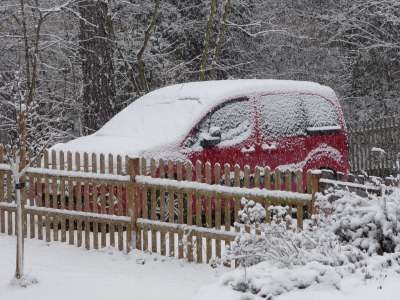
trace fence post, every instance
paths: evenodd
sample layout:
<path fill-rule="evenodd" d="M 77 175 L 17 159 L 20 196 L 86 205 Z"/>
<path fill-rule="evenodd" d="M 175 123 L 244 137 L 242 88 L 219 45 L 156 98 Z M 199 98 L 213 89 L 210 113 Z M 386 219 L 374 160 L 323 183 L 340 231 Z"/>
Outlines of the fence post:
<path fill-rule="evenodd" d="M 127 253 L 131 250 L 132 241 L 136 242 L 132 245 L 136 245 L 136 249 L 139 249 L 141 244 L 140 239 L 140 231 L 136 221 L 139 215 L 138 206 L 139 199 L 138 194 L 135 178 L 136 175 L 139 175 L 139 158 L 129 158 L 128 163 L 128 173 L 130 176 L 130 181 L 128 185 L 127 202 L 128 211 L 127 209 L 128 214 L 131 218 L 131 232 L 127 232 Z"/>

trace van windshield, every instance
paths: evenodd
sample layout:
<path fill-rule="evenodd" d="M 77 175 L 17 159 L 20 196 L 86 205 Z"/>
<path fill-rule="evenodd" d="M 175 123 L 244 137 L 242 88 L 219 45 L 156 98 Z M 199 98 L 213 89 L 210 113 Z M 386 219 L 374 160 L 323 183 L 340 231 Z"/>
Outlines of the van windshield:
<path fill-rule="evenodd" d="M 260 98 L 261 110 L 261 119 L 262 117 L 261 128 L 264 136 L 273 138 L 280 137 L 285 137 L 306 135 L 308 128 L 336 127 L 339 126 L 339 118 L 335 106 L 327 100 L 317 95 L 297 94 L 278 94 L 276 95 L 265 95 Z"/>

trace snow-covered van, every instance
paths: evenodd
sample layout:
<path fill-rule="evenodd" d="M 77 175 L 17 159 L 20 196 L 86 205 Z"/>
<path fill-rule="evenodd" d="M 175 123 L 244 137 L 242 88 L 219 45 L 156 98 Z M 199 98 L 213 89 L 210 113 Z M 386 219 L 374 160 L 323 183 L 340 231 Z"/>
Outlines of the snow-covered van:
<path fill-rule="evenodd" d="M 110 153 L 137 157 L 160 158 L 197 162 L 197 160 L 241 165 L 279 167 L 283 169 L 300 168 L 304 170 L 324 168 L 345 172 L 349 171 L 347 133 L 342 111 L 334 91 L 330 88 L 316 83 L 296 81 L 266 80 L 222 80 L 177 84 L 156 90 L 138 99 L 115 116 L 94 134 L 76 139 L 64 144 L 58 144 L 52 149 L 76 152 Z"/>

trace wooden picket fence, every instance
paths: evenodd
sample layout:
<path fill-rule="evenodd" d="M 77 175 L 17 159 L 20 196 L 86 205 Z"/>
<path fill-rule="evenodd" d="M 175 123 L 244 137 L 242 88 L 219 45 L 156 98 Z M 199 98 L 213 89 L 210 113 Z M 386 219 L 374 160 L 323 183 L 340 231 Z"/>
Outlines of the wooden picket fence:
<path fill-rule="evenodd" d="M 368 197 L 373 194 L 374 195 L 379 196 L 392 193 L 393 188 L 400 188 L 400 178 L 391 176 L 387 177 L 381 177 L 364 174 L 345 174 L 338 172 L 336 173 L 330 170 L 319 170 L 318 179 L 318 191 L 322 193 L 330 193 L 332 189 L 339 190 L 345 190 L 354 193 L 362 197 Z"/>
<path fill-rule="evenodd" d="M 356 174 L 365 173 L 371 175 L 383 177 L 390 175 L 396 175 L 400 170 L 400 117 L 395 115 L 365 122 L 351 123 L 348 124 L 351 171 Z"/>
<path fill-rule="evenodd" d="M 41 240 L 66 242 L 80 246 L 84 245 L 86 249 L 99 248 L 99 239 L 101 247 L 110 246 L 116 246 L 121 250 L 125 249 L 129 252 L 131 234 L 125 234 L 132 230 L 132 220 L 127 209 L 131 204 L 126 202 L 132 199 L 133 184 L 129 176 L 122 175 L 122 159 L 117 159 L 117 174 L 106 174 L 104 155 L 91 161 L 90 172 L 88 156 L 84 155 L 82 163 L 77 153 L 73 161 L 71 152 L 67 154 L 65 164 L 55 163 L 63 160 L 63 152 L 57 158 L 54 151 L 51 156 L 51 164 L 47 151 L 37 166 L 29 168 L 24 179 L 25 187 L 22 192 L 24 207 L 24 226 L 23 230 L 26 237 L 37 238 Z M 16 233 L 14 221 L 16 208 L 13 193 L 13 186 L 11 172 L 8 165 L 2 164 L 0 168 L 0 177 L 5 184 L 0 186 L 0 232 L 11 234 Z M 84 172 L 78 171 L 83 168 Z"/>
<path fill-rule="evenodd" d="M 111 246 L 129 252 L 132 246 L 138 249 L 198 262 L 207 262 L 212 258 L 220 258 L 226 245 L 230 244 L 238 234 L 237 222 L 242 196 L 260 203 L 266 208 L 272 205 L 283 205 L 289 207 L 289 213 L 296 221 L 298 228 L 302 227 L 303 219 L 311 213 L 314 196 L 318 188 L 318 178 L 309 174 L 305 175 L 300 170 L 283 172 L 271 170 L 267 167 L 251 169 L 247 166 L 214 165 L 198 162 L 195 166 L 187 163 L 158 160 L 132 159 L 120 156 L 55 152 L 46 153 L 36 164 L 29 168 L 24 179 L 25 187 L 22 194 L 24 205 L 24 232 L 26 237 L 42 239 L 48 241 L 58 241 L 83 246 L 87 249 Z M 8 165 L 3 162 L 0 166 L 0 176 L 4 184 L 0 184 L 0 233 L 15 234 L 15 212 L 14 191 L 11 173 Z M 266 213 L 265 222 L 269 222 L 272 214 Z"/>
<path fill-rule="evenodd" d="M 259 203 L 267 209 L 272 205 L 281 205 L 289 207 L 289 214 L 295 217 L 298 228 L 302 228 L 305 212 L 310 213 L 313 196 L 304 192 L 303 181 L 303 173 L 299 171 L 281 173 L 278 169 L 273 172 L 268 168 L 256 168 L 252 170 L 246 165 L 242 170 L 237 164 L 233 169 L 227 164 L 222 168 L 219 163 L 213 166 L 209 163 L 203 164 L 199 162 L 195 165 L 160 161 L 150 160 L 150 168 L 146 168 L 146 160 L 142 159 L 141 164 L 142 173 L 147 175 L 136 176 L 136 184 L 141 194 L 140 216 L 137 220 L 138 231 L 136 241 L 136 248 L 146 251 L 159 252 L 164 255 L 186 258 L 190 261 L 207 262 L 214 257 L 221 257 L 223 248 L 235 239 L 238 229 L 235 225 L 239 220 L 239 211 L 241 207 L 241 199 L 245 197 Z M 265 217 L 265 222 L 270 222 L 271 216 L 268 212 Z M 314 192 L 318 185 L 314 180 Z M 312 180 L 310 180 L 310 192 L 312 189 Z M 277 188 L 276 192 L 270 188 Z M 280 191 L 283 187 L 287 191 Z"/>

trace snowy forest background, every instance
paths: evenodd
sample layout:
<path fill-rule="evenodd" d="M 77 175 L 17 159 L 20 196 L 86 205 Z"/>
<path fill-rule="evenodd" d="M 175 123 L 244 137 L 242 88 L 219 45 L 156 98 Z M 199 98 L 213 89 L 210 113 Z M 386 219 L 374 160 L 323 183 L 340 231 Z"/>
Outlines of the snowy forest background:
<path fill-rule="evenodd" d="M 94 132 L 116 113 L 142 95 L 161 86 L 188 81 L 237 78 L 271 78 L 315 81 L 332 87 L 337 93 L 344 108 L 347 122 L 377 118 L 400 111 L 400 1 L 394 0 L 159 0 L 2 0 L 0 7 L 0 135 L 2 142 L 18 137 L 18 117 L 22 111 L 28 111 L 28 129 L 30 139 L 44 139 L 51 144 Z"/>

